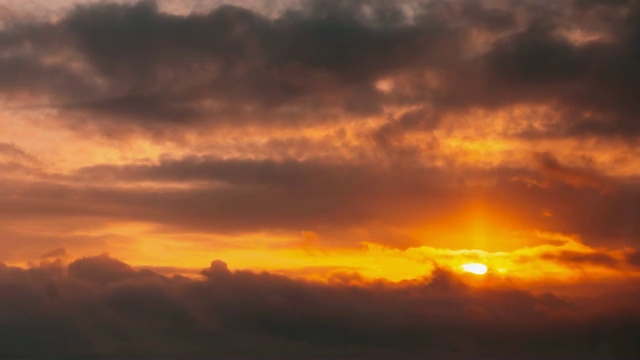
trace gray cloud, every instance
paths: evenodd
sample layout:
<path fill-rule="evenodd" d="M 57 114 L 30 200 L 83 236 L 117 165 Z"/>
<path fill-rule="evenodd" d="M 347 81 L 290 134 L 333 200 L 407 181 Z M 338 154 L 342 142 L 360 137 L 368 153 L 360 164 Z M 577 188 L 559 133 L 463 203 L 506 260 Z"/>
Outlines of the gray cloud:
<path fill-rule="evenodd" d="M 312 358 L 368 356 L 373 353 L 382 358 L 441 356 L 460 358 L 484 357 L 517 359 L 548 358 L 600 358 L 631 359 L 638 355 L 637 340 L 640 335 L 636 292 L 626 290 L 627 309 L 619 315 L 608 311 L 620 305 L 595 296 L 588 301 L 564 300 L 550 293 L 536 295 L 516 289 L 487 290 L 470 288 L 446 270 L 439 269 L 426 279 L 398 284 L 376 283 L 360 286 L 308 283 L 270 274 L 228 270 L 222 261 L 214 261 L 202 279 L 162 276 L 148 270 L 135 270 L 124 263 L 104 255 L 77 260 L 67 268 L 54 262 L 27 269 L 0 266 L 0 333 L 1 355 L 6 356 L 158 356 L 170 357 L 205 356 L 243 358 L 288 357 Z M 595 305 L 600 302 L 606 305 L 605 310 Z"/>
<path fill-rule="evenodd" d="M 569 265 L 597 265 L 606 267 L 615 268 L 619 265 L 616 259 L 605 253 L 598 252 L 584 253 L 569 251 L 563 251 L 558 253 L 549 253 L 541 255 L 543 259 L 554 260 Z"/>
<path fill-rule="evenodd" d="M 410 105 L 436 109 L 440 113 L 457 112 L 477 108 L 494 109 L 518 104 L 551 105 L 563 120 L 544 131 L 522 134 L 529 136 L 636 136 L 640 128 L 636 120 L 640 111 L 635 100 L 639 78 L 634 66 L 638 61 L 638 5 L 636 1 L 609 3 L 563 1 L 553 8 L 527 2 L 495 7 L 481 1 L 457 5 L 452 2 L 415 2 L 412 11 L 380 1 L 312 2 L 273 19 L 240 7 L 222 6 L 208 13 L 180 16 L 161 12 L 151 1 L 132 4 L 101 3 L 79 6 L 55 24 L 25 24 L 0 31 L 0 48 L 5 55 L 0 64 L 4 92 L 19 89 L 49 95 L 65 109 L 93 116 L 70 116 L 68 121 L 95 121 L 101 126 L 141 127 L 163 136 L 170 133 L 156 130 L 176 125 L 190 127 L 219 123 L 240 124 L 249 121 L 265 124 L 295 124 L 326 120 L 328 114 L 346 113 L 353 117 L 380 113 L 384 105 Z M 574 43 L 559 35 L 572 26 L 586 32 L 595 32 L 612 40 Z M 412 76 L 413 84 L 384 92 L 375 87 L 377 80 L 397 76 Z M 473 50 L 472 32 L 483 32 L 488 41 L 485 49 Z M 442 79 L 435 85 L 423 80 L 425 70 Z M 43 60 L 64 55 L 70 60 L 57 63 Z M 417 130 L 413 124 L 406 131 Z"/>
<path fill-rule="evenodd" d="M 357 245 L 361 239 L 346 239 L 344 231 L 372 226 L 417 228 L 426 224 L 437 224 L 460 217 L 472 202 L 480 201 L 490 207 L 491 213 L 509 214 L 521 230 L 542 230 L 579 235 L 585 242 L 601 246 L 636 245 L 640 231 L 638 227 L 638 186 L 634 183 L 615 183 L 608 192 L 597 186 L 576 186 L 575 179 L 602 179 L 596 171 L 564 164 L 554 165 L 551 179 L 560 179 L 541 188 L 512 180 L 519 177 L 536 180 L 550 175 L 545 167 L 539 173 L 521 168 L 501 168 L 486 170 L 468 168 L 462 173 L 404 163 L 389 165 L 335 163 L 318 161 L 220 159 L 209 157 L 166 158 L 159 163 L 144 165 L 99 165 L 83 168 L 70 175 L 44 176 L 26 185 L 6 182 L 5 189 L 20 189 L 0 201 L 5 225 L 30 221 L 63 222 L 83 218 L 88 227 L 115 221 L 139 221 L 154 224 L 167 231 L 184 230 L 234 234 L 263 231 L 296 233 L 310 231 L 333 236 L 322 237 L 332 245 L 347 246 Z M 396 244 L 387 244 L 400 247 L 422 243 L 429 244 L 431 239 L 407 240 Z M 369 241 L 387 241 L 373 235 Z M 543 212 L 551 212 L 552 217 L 542 217 Z"/>

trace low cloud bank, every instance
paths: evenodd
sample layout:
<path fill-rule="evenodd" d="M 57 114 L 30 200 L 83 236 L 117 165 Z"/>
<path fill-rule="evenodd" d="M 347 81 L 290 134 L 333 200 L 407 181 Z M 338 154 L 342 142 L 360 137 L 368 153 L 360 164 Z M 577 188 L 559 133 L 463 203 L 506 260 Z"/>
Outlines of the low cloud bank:
<path fill-rule="evenodd" d="M 376 282 L 358 286 L 338 283 L 324 284 L 305 282 L 271 274 L 229 270 L 223 261 L 214 261 L 199 280 L 179 276 L 167 277 L 148 270 L 137 270 L 116 259 L 103 255 L 76 260 L 67 266 L 49 262 L 26 269 L 0 266 L 0 356 L 144 356 L 242 358 L 288 357 L 305 358 L 413 358 L 417 357 L 539 359 L 634 359 L 640 357 L 640 292 L 637 286 L 622 286 L 618 294 L 568 299 L 549 293 L 535 294 L 514 288 L 473 288 L 451 273 L 440 268 L 425 279 L 396 284 Z"/>

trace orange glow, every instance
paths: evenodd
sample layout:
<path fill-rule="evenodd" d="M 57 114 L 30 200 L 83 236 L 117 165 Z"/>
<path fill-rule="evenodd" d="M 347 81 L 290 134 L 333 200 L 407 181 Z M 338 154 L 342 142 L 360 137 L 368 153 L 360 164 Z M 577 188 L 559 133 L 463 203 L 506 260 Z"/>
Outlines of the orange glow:
<path fill-rule="evenodd" d="M 493 284 L 500 281 L 517 281 L 522 284 L 543 285 L 556 282 L 567 283 L 579 283 L 587 279 L 616 279 L 638 275 L 636 270 L 622 267 L 609 267 L 591 263 L 570 263 L 555 259 L 553 255 L 568 252 L 579 254 L 590 254 L 596 250 L 580 243 L 576 238 L 567 235 L 541 232 L 521 233 L 516 235 L 530 240 L 533 245 L 505 251 L 489 251 L 477 249 L 454 249 L 424 245 L 399 249 L 364 241 L 359 248 L 323 248 L 319 238 L 311 242 L 285 236 L 278 237 L 264 233 L 212 237 L 205 234 L 178 234 L 174 236 L 157 234 L 141 225 L 130 225 L 116 229 L 128 233 L 127 239 L 138 238 L 136 245 L 122 246 L 115 241 L 110 244 L 113 256 L 124 259 L 134 266 L 146 266 L 175 267 L 179 269 L 205 269 L 213 259 L 222 259 L 233 269 L 272 272 L 292 277 L 324 282 L 357 274 L 364 279 L 381 279 L 394 282 L 417 279 L 427 276 L 437 267 L 459 272 L 490 277 Z M 623 250 L 606 252 L 607 256 L 622 262 L 626 254 Z M 300 236 L 308 241 L 309 234 L 304 232 Z M 87 255 L 82 253 L 70 253 L 75 257 Z M 112 226 L 108 231 L 116 231 Z M 482 282 L 475 285 L 485 286 Z"/>
<path fill-rule="evenodd" d="M 585 152 L 607 177 L 635 177 L 640 171 L 640 151 L 615 142 L 594 143 L 567 139 L 545 139 L 530 143 L 496 135 L 514 132 L 527 121 L 512 121 L 514 117 L 525 119 L 530 108 L 515 108 L 505 112 L 472 114 L 469 119 L 444 118 L 442 128 L 429 133 L 406 134 L 402 140 L 405 146 L 420 149 L 413 158 L 419 165 L 438 166 L 457 175 L 450 191 L 459 191 L 464 200 L 441 212 L 432 210 L 427 198 L 423 206 L 388 220 L 389 227 L 366 223 L 356 230 L 350 229 L 332 239 L 315 235 L 322 227 L 287 232 L 223 234 L 202 232 L 198 229 L 167 229 L 151 223 L 109 220 L 95 228 L 77 229 L 68 235 L 80 239 L 99 239 L 79 246 L 71 241 L 53 244 L 34 241 L 34 247 L 6 253 L 1 261 L 16 264 L 38 261 L 40 255 L 55 248 L 65 248 L 69 254 L 68 262 L 74 258 L 106 252 L 133 265 L 197 269 L 207 267 L 212 259 L 223 259 L 231 268 L 274 272 L 296 277 L 325 281 L 346 273 L 358 273 L 364 278 L 400 281 L 425 277 L 437 266 L 458 271 L 471 263 L 487 266 L 487 276 L 536 282 L 564 281 L 579 282 L 586 278 L 611 278 L 637 275 L 638 270 L 626 265 L 624 250 L 607 250 L 605 254 L 622 265 L 610 267 L 588 262 L 577 263 L 563 262 L 550 256 L 565 251 L 588 254 L 596 250 L 582 244 L 579 237 L 567 234 L 545 232 L 545 226 L 562 215 L 551 208 L 535 208 L 538 218 L 518 218 L 516 209 L 532 207 L 529 203 L 499 204 L 482 193 L 498 185 L 494 177 L 469 175 L 463 171 L 467 168 L 491 168 L 506 165 L 531 169 L 531 147 L 542 152 L 552 148 L 557 156 L 579 165 Z M 330 123 L 321 123 L 301 129 L 265 129 L 256 124 L 240 128 L 220 127 L 215 132 L 185 133 L 182 138 L 159 142 L 147 137 L 132 137 L 125 142 L 88 137 L 37 119 L 44 116 L 58 121 L 58 113 L 32 110 L 26 118 L 5 109 L 0 115 L 4 122 L 0 134 L 36 159 L 28 165 L 57 174 L 43 180 L 70 186 L 100 186 L 106 189 L 155 191 L 201 190 L 202 183 L 188 180 L 88 183 L 73 177 L 77 170 L 90 165 L 156 165 L 164 159 L 204 155 L 224 159 L 334 161 L 342 164 L 374 162 L 384 168 L 387 159 L 369 151 L 375 145 L 367 136 L 388 121 L 384 116 L 353 120 L 345 116 Z M 383 92 L 401 85 L 395 79 L 386 79 L 376 84 Z M 54 232 L 46 233 L 29 225 L 27 235 L 65 238 Z M 528 188 L 542 181 L 547 192 L 554 189 L 541 180 L 533 175 L 530 184 L 513 180 L 517 185 Z M 38 180 L 37 171 L 29 174 L 16 173 L 11 180 Z M 398 107 L 386 110 L 396 117 L 415 109 Z M 265 148 L 270 142 L 284 147 Z M 427 143 L 438 151 L 423 148 Z"/>

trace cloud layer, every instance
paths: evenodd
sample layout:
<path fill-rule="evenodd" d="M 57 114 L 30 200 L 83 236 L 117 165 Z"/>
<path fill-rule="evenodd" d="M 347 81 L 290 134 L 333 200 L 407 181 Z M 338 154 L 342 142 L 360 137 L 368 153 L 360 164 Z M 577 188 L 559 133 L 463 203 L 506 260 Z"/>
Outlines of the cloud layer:
<path fill-rule="evenodd" d="M 114 126 L 134 126 L 165 133 L 166 126 L 179 127 L 201 124 L 306 124 L 343 115 L 354 117 L 380 114 L 388 107 L 417 107 L 422 109 L 394 121 L 393 126 L 407 130 L 434 128 L 440 117 L 476 109 L 494 109 L 502 107 L 551 105 L 553 121 L 540 128 L 523 128 L 521 136 L 606 136 L 637 137 L 639 109 L 633 95 L 638 92 L 638 5 L 636 1 L 618 2 L 563 1 L 554 6 L 528 2 L 507 2 L 498 6 L 489 2 L 410 2 L 405 6 L 376 1 L 310 1 L 275 18 L 229 4 L 204 13 L 177 15 L 163 12 L 151 1 L 129 4 L 102 3 L 79 6 L 54 23 L 18 24 L 4 28 L 0 37 L 3 81 L 0 86 L 5 93 L 20 91 L 46 96 L 54 106 L 84 115 L 66 115 L 79 125 L 90 121 L 104 130 Z"/>
<path fill-rule="evenodd" d="M 586 299 L 567 300 L 549 293 L 538 295 L 514 288 L 486 289 L 470 287 L 446 270 L 438 269 L 428 278 L 400 284 L 377 282 L 355 286 L 340 282 L 326 284 L 302 282 L 271 274 L 228 270 L 225 262 L 213 261 L 200 279 L 162 276 L 149 270 L 136 270 L 118 260 L 102 255 L 77 260 L 66 267 L 54 262 L 26 269 L 0 267 L 1 356 L 38 356 L 55 354 L 63 356 L 210 356 L 236 358 L 296 356 L 301 358 L 388 357 L 506 358 L 513 359 L 549 358 L 554 359 L 631 359 L 639 356 L 640 314 L 637 307 L 638 293 L 633 287 L 621 288 L 620 302 L 594 295 Z"/>
<path fill-rule="evenodd" d="M 353 248 L 365 241 L 402 249 L 422 245 L 499 249 L 515 249 L 489 232 L 481 244 L 446 239 L 450 232 L 469 227 L 468 233 L 454 235 L 458 238 L 473 237 L 475 221 L 513 234 L 540 231 L 574 236 L 592 247 L 637 247 L 640 232 L 637 85 L 639 6 L 637 1 L 563 1 L 553 4 L 524 1 L 413 1 L 400 4 L 377 1 L 312 1 L 295 4 L 283 2 L 275 12 L 227 4 L 194 11 L 171 11 L 165 2 L 86 2 L 35 17 L 6 18 L 0 30 L 0 97 L 3 102 L 2 184 L 8 195 L 0 200 L 4 214 L 0 226 L 9 238 L 3 246 L 16 259 L 32 258 L 56 248 L 99 247 L 108 242 L 136 238 L 135 234 L 110 229 L 135 223 L 153 228 L 145 236 L 167 235 L 177 238 L 185 234 L 239 236 L 258 233 L 292 238 L 311 231 L 324 247 Z"/>

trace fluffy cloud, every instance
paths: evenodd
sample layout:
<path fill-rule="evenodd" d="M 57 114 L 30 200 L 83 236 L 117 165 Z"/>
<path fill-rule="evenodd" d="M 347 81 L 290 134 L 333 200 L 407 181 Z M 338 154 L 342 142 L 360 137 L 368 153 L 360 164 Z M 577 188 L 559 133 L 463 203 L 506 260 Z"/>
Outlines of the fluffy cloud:
<path fill-rule="evenodd" d="M 428 278 L 400 284 L 377 282 L 356 286 L 339 283 L 322 284 L 297 281 L 271 274 L 228 270 L 223 262 L 215 260 L 199 279 L 162 276 L 148 270 L 135 270 L 119 260 L 104 255 L 76 260 L 67 267 L 54 262 L 26 269 L 2 266 L 0 270 L 0 333 L 2 356 L 38 356 L 54 354 L 68 356 L 199 356 L 266 357 L 294 356 L 303 358 L 361 356 L 392 357 L 443 356 L 459 358 L 482 357 L 519 359 L 538 358 L 598 358 L 631 359 L 638 356 L 639 316 L 637 305 L 638 293 L 627 289 L 625 301 L 618 303 L 594 296 L 586 300 L 563 299 L 550 293 L 535 295 L 525 291 L 507 288 L 490 290 L 470 287 L 445 270 L 438 269 Z"/>

